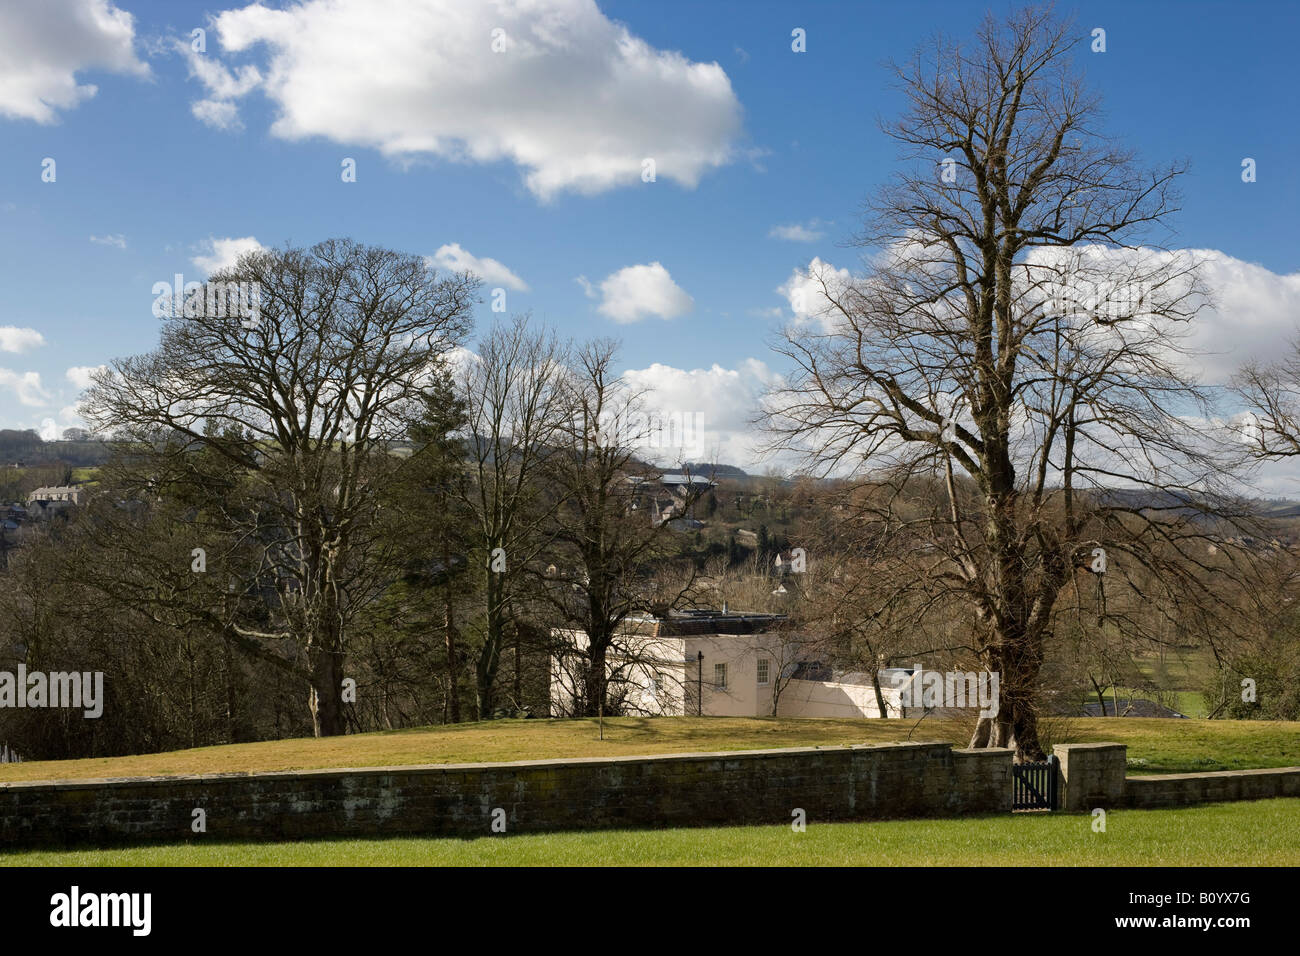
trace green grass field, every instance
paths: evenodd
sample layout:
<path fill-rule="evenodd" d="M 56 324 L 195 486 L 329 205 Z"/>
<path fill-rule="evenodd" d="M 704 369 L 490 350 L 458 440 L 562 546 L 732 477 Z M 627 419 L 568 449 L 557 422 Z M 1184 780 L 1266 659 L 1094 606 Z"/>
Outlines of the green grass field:
<path fill-rule="evenodd" d="M 284 843 L 187 843 L 109 850 L 43 851 L 0 854 L 0 866 L 342 866 L 798 866 L 821 865 L 868 866 L 1155 866 L 1300 866 L 1300 799 L 1277 799 L 1174 809 L 1113 811 L 1106 816 L 1106 832 L 1093 832 L 1094 818 L 1085 814 L 1026 814 L 946 820 L 904 820 L 843 824 L 809 822 L 805 833 L 794 833 L 789 825 L 497 836 L 467 840 L 431 839 L 339 840 Z"/>
<path fill-rule="evenodd" d="M 941 721 L 767 718 L 621 718 L 605 720 L 605 740 L 600 740 L 596 720 L 503 720 L 318 739 L 300 738 L 123 757 L 0 764 L 0 781 L 73 779 L 449 763 L 763 749 L 781 747 L 874 743 L 945 740 L 964 747 L 969 732 L 965 724 Z M 1042 725 L 1055 743 L 1109 741 L 1127 744 L 1131 772 L 1144 774 L 1290 766 L 1300 766 L 1300 722 L 1112 718 L 1056 719 Z"/>
<path fill-rule="evenodd" d="M 1207 647 L 1192 648 L 1169 648 L 1162 653 L 1156 652 L 1137 653 L 1134 658 L 1135 672 L 1132 676 L 1133 684 L 1123 683 L 1117 688 L 1119 696 L 1157 700 L 1190 718 L 1203 718 L 1208 715 L 1203 693 L 1215 671 L 1213 655 Z M 1115 688 L 1107 687 L 1104 691 L 1108 710 L 1112 705 Z M 1096 694 L 1090 693 L 1082 700 L 1091 706 L 1098 703 Z M 1159 688 L 1162 693 L 1158 693 L 1152 688 Z"/>

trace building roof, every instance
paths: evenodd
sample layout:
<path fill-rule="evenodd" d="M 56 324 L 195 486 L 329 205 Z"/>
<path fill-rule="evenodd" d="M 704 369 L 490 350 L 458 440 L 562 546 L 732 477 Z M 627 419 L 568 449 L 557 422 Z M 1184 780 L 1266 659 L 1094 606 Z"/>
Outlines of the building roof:
<path fill-rule="evenodd" d="M 659 477 L 658 481 L 664 485 L 690 485 L 702 487 L 712 487 L 715 483 L 703 475 L 688 475 L 680 473 L 665 473 Z"/>
<path fill-rule="evenodd" d="M 80 486 L 43 486 L 33 490 L 29 495 L 29 500 L 33 498 L 64 496 L 71 494 L 80 494 L 81 490 Z"/>
<path fill-rule="evenodd" d="M 1188 719 L 1182 714 L 1148 699 L 1119 697 L 1120 717 L 1175 718 Z M 1084 716 L 1095 717 L 1102 716 L 1115 717 L 1115 700 L 1106 698 L 1104 713 L 1102 706 L 1096 701 L 1085 702 L 1082 709 Z"/>
<path fill-rule="evenodd" d="M 787 619 L 786 614 L 752 613 L 697 609 L 687 610 L 675 610 L 656 618 L 659 635 L 748 634 L 761 632 Z"/>

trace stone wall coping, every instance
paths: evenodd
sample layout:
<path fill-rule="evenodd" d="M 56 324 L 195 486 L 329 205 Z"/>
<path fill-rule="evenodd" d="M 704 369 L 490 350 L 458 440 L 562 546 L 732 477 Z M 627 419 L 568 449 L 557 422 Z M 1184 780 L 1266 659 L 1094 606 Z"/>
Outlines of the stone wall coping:
<path fill-rule="evenodd" d="M 631 765 L 649 762 L 684 761 L 749 760 L 840 751 L 854 751 L 951 748 L 951 744 L 943 741 L 910 741 L 732 751 L 676 753 L 540 759 L 523 761 L 428 764 L 323 768 L 200 774 L 157 775 L 153 776 L 40 780 L 0 781 L 0 794 L 9 791 L 47 788 L 57 790 L 87 789 L 107 786 L 171 786 L 180 784 L 273 779 L 329 779 L 366 775 L 420 774 L 427 775 L 481 771 L 500 771 L 593 765 Z"/>
<path fill-rule="evenodd" d="M 996 748 L 988 747 L 986 748 L 954 748 L 952 753 L 966 756 L 981 757 L 1002 756 L 1008 754 L 1015 754 L 1014 748 Z"/>
<path fill-rule="evenodd" d="M 1111 742 L 1096 742 L 1090 743 L 1054 744 L 1052 750 L 1064 750 L 1068 751 L 1081 750 L 1101 750 L 1119 748 L 1126 748 L 1128 745 Z"/>
<path fill-rule="evenodd" d="M 1164 781 L 1175 781 L 1198 780 L 1252 776 L 1281 775 L 1300 775 L 1300 767 L 1278 767 L 1276 768 L 1251 768 L 1221 771 L 1210 771 L 1194 773 L 1127 776 L 1126 783 L 1158 783 Z"/>

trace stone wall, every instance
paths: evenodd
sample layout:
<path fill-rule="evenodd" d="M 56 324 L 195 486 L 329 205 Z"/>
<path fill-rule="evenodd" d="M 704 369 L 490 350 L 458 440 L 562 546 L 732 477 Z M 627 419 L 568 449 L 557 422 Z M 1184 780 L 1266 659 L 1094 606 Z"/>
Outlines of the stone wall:
<path fill-rule="evenodd" d="M 1300 768 L 1283 768 L 1135 777 L 1127 777 L 1125 805 L 1134 808 L 1187 805 L 1205 802 L 1247 800 L 1281 797 L 1300 797 Z"/>
<path fill-rule="evenodd" d="M 1060 809 L 1067 811 L 1087 811 L 1098 807 L 1111 808 L 1121 806 L 1124 801 L 1127 759 L 1125 745 L 1109 743 L 1055 745 L 1052 750 L 1059 760 Z"/>
<path fill-rule="evenodd" d="M 267 839 L 409 835 L 467 837 L 491 834 L 494 820 L 503 820 L 508 833 L 585 829 L 791 823 L 793 810 L 804 809 L 807 822 L 1009 812 L 1011 750 L 955 751 L 948 743 L 913 743 L 658 756 L 107 780 L 0 784 L 0 846 L 196 839 Z M 206 811 L 206 834 L 193 833 L 194 809 Z"/>
<path fill-rule="evenodd" d="M 1300 796 L 1300 768 L 1262 769 L 1136 777 L 1126 777 L 1126 745 L 1112 743 L 1057 745 L 1053 749 L 1060 762 L 1061 810 L 1073 811 L 1121 807 L 1140 808 L 1178 806 L 1209 802 Z"/>

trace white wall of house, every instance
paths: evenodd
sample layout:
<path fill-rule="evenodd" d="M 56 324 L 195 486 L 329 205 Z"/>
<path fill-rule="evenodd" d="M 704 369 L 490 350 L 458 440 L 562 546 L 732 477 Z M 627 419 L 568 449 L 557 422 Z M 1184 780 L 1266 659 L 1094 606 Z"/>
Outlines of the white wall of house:
<path fill-rule="evenodd" d="M 874 690 L 870 685 L 800 680 L 791 680 L 782 690 L 779 701 L 778 715 L 794 717 L 852 717 L 875 718 L 881 717 Z M 882 687 L 882 695 L 891 718 L 902 715 L 898 689 Z"/>
<path fill-rule="evenodd" d="M 717 634 L 658 637 L 620 634 L 618 647 L 609 654 L 606 667 L 611 679 L 628 682 L 626 703 L 633 712 L 657 715 L 772 716 L 773 697 L 781 667 L 791 667 L 792 649 L 775 633 L 741 635 Z M 568 667 L 553 657 L 550 694 L 553 714 L 571 713 L 579 687 Z M 586 635 L 578 631 L 555 632 L 578 651 L 586 647 Z M 703 707 L 699 702 L 702 690 Z"/>
<path fill-rule="evenodd" d="M 692 715 L 765 717 L 773 715 L 774 700 L 778 717 L 881 718 L 873 688 L 869 685 L 785 679 L 776 698 L 778 676 L 793 665 L 794 650 L 777 632 L 743 635 L 717 634 L 658 637 L 623 634 L 606 661 L 611 680 L 627 681 L 626 705 L 630 712 L 658 716 Z M 552 715 L 572 713 L 578 688 L 569 669 L 553 658 L 551 682 Z M 886 686 L 881 689 L 891 718 L 901 716 L 900 689 Z M 555 632 L 578 650 L 586 647 L 586 635 L 579 631 Z M 703 708 L 697 702 L 702 688 Z"/>
<path fill-rule="evenodd" d="M 656 637 L 622 633 L 607 655 L 607 679 L 625 686 L 627 706 L 632 712 L 650 715 L 679 715 L 683 713 L 685 674 L 683 638 L 677 637 Z M 550 697 L 552 715 L 576 712 L 575 698 L 583 692 L 575 670 L 582 665 L 576 657 L 567 663 L 554 656 L 551 663 Z M 588 642 L 586 633 L 571 630 L 554 632 L 555 636 L 566 642 L 576 651 L 584 651 Z"/>
<path fill-rule="evenodd" d="M 776 633 L 760 633 L 745 635 L 692 635 L 684 638 L 688 687 L 686 698 L 690 713 L 697 713 L 693 706 L 701 682 L 703 691 L 703 714 L 713 716 L 771 716 L 773 711 L 773 695 L 782 661 L 782 642 Z M 766 662 L 766 681 L 761 681 L 760 662 Z M 702 662 L 697 656 L 703 652 Z"/>

